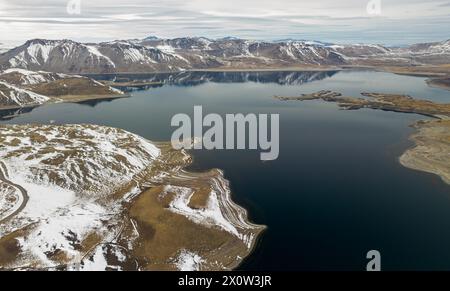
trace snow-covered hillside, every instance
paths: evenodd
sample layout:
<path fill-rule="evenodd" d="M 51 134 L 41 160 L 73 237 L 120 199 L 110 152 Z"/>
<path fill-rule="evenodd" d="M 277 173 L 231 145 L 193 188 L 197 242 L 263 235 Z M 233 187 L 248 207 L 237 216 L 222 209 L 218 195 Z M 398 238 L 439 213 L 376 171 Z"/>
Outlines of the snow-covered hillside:
<path fill-rule="evenodd" d="M 121 91 L 87 77 L 76 75 L 71 75 L 41 71 L 30 71 L 25 69 L 15 68 L 10 68 L 0 73 L 0 108 L 22 107 L 39 105 L 48 102 L 60 102 L 64 96 L 72 96 L 81 99 L 89 99 L 91 96 L 95 98 L 99 96 L 108 96 L 112 98 L 124 95 L 125 94 Z"/>
<path fill-rule="evenodd" d="M 234 262 L 240 262 L 250 251 L 261 228 L 248 222 L 245 211 L 231 201 L 229 186 L 220 171 L 193 174 L 183 171 L 191 159 L 183 152 L 174 150 L 166 145 L 161 148 L 138 136 L 120 129 L 93 125 L 2 125 L 0 129 L 0 226 L 0 269 L 64 269 L 68 270 L 151 269 L 157 266 L 172 269 L 225 269 Z M 200 207 L 193 207 L 190 199 L 195 195 L 206 195 L 205 204 Z M 6 244 L 9 248 L 8 256 L 1 255 Z M 170 236 L 171 231 L 177 233 L 177 241 Z M 164 238 L 153 239 L 155 231 Z M 196 264 L 189 264 L 193 257 L 197 258 Z M 209 236 L 217 238 L 208 241 Z M 155 257 L 162 261 L 152 261 Z"/>
<path fill-rule="evenodd" d="M 92 232 L 107 233 L 104 222 L 118 214 L 120 206 L 111 196 L 133 180 L 134 176 L 150 165 L 160 154 L 159 149 L 149 142 L 137 136 L 121 130 L 110 128 L 78 125 L 52 126 L 0 126 L 0 159 L 3 165 L 2 171 L 7 172 L 7 180 L 24 187 L 26 199 L 17 199 L 16 204 L 25 203 L 23 210 L 13 218 L 0 225 L 0 237 L 16 229 L 22 229 L 30 224 L 34 225 L 27 234 L 19 239 L 21 252 L 19 261 L 35 264 L 39 267 L 53 266 L 50 253 L 63 248 L 67 260 L 81 259 L 74 245 Z M 8 210 L 4 203 L 0 209 Z"/>
<path fill-rule="evenodd" d="M 423 43 L 414 45 L 404 49 L 405 51 L 409 51 L 416 54 L 443 54 L 450 55 L 450 40 L 445 40 L 447 41 L 428 43 Z"/>
<path fill-rule="evenodd" d="M 33 71 L 17 68 L 9 68 L 0 73 L 0 80 L 7 82 L 11 84 L 21 86 L 28 85 L 32 85 L 40 83 L 50 82 L 66 78 L 80 77 L 81 76 L 71 75 L 71 76 L 64 74 L 58 73 L 54 73 L 42 71 Z"/>
<path fill-rule="evenodd" d="M 20 107 L 34 105 L 39 105 L 46 102 L 50 99 L 43 95 L 38 94 L 28 90 L 22 89 L 2 81 L 0 81 L 0 105 L 4 107 Z"/>

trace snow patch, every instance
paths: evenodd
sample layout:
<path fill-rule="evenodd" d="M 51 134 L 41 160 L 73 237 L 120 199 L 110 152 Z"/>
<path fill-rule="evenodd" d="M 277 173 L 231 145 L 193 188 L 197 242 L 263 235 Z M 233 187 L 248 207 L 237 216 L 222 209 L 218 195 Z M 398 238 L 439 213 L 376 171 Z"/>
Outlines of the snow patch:
<path fill-rule="evenodd" d="M 0 100 L 2 95 L 6 100 L 2 103 L 12 104 L 10 103 L 17 105 L 22 106 L 34 104 L 40 104 L 44 103 L 50 99 L 43 95 L 38 94 L 24 89 L 19 88 L 2 81 L 0 81 L 0 84 L 4 86 L 10 90 L 8 95 L 4 92 L 0 90 Z"/>
<path fill-rule="evenodd" d="M 207 205 L 204 209 L 192 209 L 188 205 L 194 192 L 191 188 L 168 185 L 164 187 L 164 191 L 162 195 L 169 193 L 174 193 L 175 197 L 168 207 L 173 212 L 185 216 L 196 223 L 211 226 L 217 226 L 234 235 L 240 237 L 238 230 L 228 221 L 225 218 L 221 210 L 217 196 L 214 190 L 210 193 Z"/>
<path fill-rule="evenodd" d="M 98 49 L 98 48 L 92 45 L 84 45 L 84 46 L 92 55 L 98 59 L 105 59 L 111 66 L 115 68 L 116 66 L 114 62 L 108 57 L 101 53 Z"/>
<path fill-rule="evenodd" d="M 201 264 L 205 261 L 197 254 L 183 249 L 178 256 L 175 263 L 176 266 L 179 271 L 199 271 L 201 266 Z"/>

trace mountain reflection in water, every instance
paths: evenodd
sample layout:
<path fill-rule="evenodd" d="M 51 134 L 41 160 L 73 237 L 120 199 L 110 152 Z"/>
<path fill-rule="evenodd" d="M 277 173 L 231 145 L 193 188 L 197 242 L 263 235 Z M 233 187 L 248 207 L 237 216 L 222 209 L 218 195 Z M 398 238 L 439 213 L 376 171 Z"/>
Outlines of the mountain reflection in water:
<path fill-rule="evenodd" d="M 89 75 L 97 80 L 117 82 L 155 83 L 149 85 L 135 86 L 131 87 L 127 86 L 121 87 L 127 91 L 144 90 L 165 85 L 177 85 L 187 87 L 200 85 L 208 82 L 221 83 L 243 83 L 247 82 L 264 83 L 273 83 L 281 85 L 298 85 L 326 79 L 335 75 L 339 71 L 314 71 L 284 72 L 280 71 L 268 72 L 214 72 L 184 71 L 186 72 L 166 73 L 142 74 L 119 74 Z"/>

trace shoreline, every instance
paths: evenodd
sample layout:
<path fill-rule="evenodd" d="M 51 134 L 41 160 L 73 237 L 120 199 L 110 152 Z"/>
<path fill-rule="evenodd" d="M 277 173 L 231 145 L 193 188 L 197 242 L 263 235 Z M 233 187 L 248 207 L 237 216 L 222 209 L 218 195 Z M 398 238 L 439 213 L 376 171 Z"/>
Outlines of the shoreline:
<path fill-rule="evenodd" d="M 238 229 L 240 228 L 252 230 L 246 234 L 251 234 L 254 236 L 249 236 L 250 244 L 246 247 L 245 256 L 242 256 L 240 260 L 231 262 L 226 267 L 227 270 L 236 270 L 246 259 L 251 257 L 261 240 L 264 233 L 268 228 L 268 225 L 257 224 L 250 219 L 248 210 L 243 206 L 237 203 L 233 198 L 233 193 L 230 187 L 230 181 L 226 179 L 223 170 L 216 168 L 210 168 L 203 170 L 191 170 L 188 168 L 195 164 L 194 156 L 189 152 L 182 150 L 184 157 L 183 165 L 179 166 L 176 174 L 169 178 L 168 183 L 173 182 L 178 179 L 185 180 L 189 177 L 196 177 L 197 180 L 205 176 L 207 177 L 211 175 L 212 179 L 217 179 L 217 183 L 212 183 L 217 191 L 212 190 L 215 192 L 220 193 L 219 202 L 220 207 L 224 214 L 225 219 L 228 221 Z M 158 147 L 165 148 L 169 148 L 169 151 L 178 151 L 173 149 L 170 142 L 164 141 L 154 142 Z M 200 269 L 203 271 L 213 271 L 217 269 Z M 212 181 L 210 177 L 206 179 Z"/>
<path fill-rule="evenodd" d="M 233 198 L 233 193 L 230 189 L 229 194 L 229 200 L 238 208 L 242 211 L 242 215 L 247 218 L 247 223 L 254 226 L 258 228 L 258 233 L 252 242 L 247 256 L 242 258 L 242 260 L 230 266 L 230 269 L 233 270 L 239 269 L 241 265 L 251 258 L 253 254 L 256 250 L 260 244 L 262 240 L 265 233 L 269 227 L 263 224 L 257 224 L 249 218 L 249 213 L 248 209 L 241 205 L 235 202 Z M 190 157 L 190 162 L 185 167 L 185 169 L 189 169 L 189 167 L 195 165 L 195 160 L 194 155 L 189 153 L 185 153 Z M 187 172 L 196 173 L 201 173 L 205 170 L 186 170 Z M 211 170 L 217 170 L 221 172 L 223 177 L 225 173 L 222 169 L 214 168 L 210 169 Z M 158 145 L 164 145 L 169 142 L 161 141 L 155 143 Z M 228 184 L 232 182 L 224 178 L 225 182 L 226 180 Z"/>
<path fill-rule="evenodd" d="M 437 88 L 441 89 L 448 90 L 450 91 L 450 77 L 446 77 L 448 78 L 432 78 L 425 80 L 428 86 L 432 87 L 433 88 Z"/>
<path fill-rule="evenodd" d="M 348 68 L 341 66 L 325 66 L 310 66 L 276 67 L 247 68 L 223 67 L 219 67 L 200 69 L 202 68 L 194 69 L 189 69 L 177 71 L 148 71 L 126 72 L 128 71 L 120 72 L 92 73 L 69 73 L 69 75 L 95 76 L 104 75 L 139 75 L 162 74 L 174 74 L 186 72 L 259 72 L 268 72 L 291 71 L 326 71 L 341 70 L 345 70 Z"/>
<path fill-rule="evenodd" d="M 450 119 L 437 119 L 425 120 L 420 120 L 411 125 L 415 131 L 408 138 L 413 144 L 404 151 L 398 159 L 400 164 L 405 167 L 410 169 L 432 174 L 440 177 L 443 182 L 450 185 L 450 168 L 445 165 L 450 165 L 450 144 L 448 140 L 450 137 Z"/>
<path fill-rule="evenodd" d="M 254 239 L 252 239 L 251 243 L 248 249 L 248 254 L 239 261 L 229 267 L 232 270 L 238 269 L 240 265 L 244 263 L 245 259 L 247 259 L 251 257 L 256 249 L 257 245 L 261 242 L 262 237 L 264 233 L 268 228 L 268 225 L 263 225 L 257 224 L 250 220 L 248 210 L 244 207 L 236 203 L 233 199 L 232 194 L 230 189 L 227 193 L 227 199 L 232 205 L 236 209 L 241 212 L 242 217 L 246 217 L 246 222 L 251 225 L 257 229 Z M 223 175 L 225 174 L 222 170 L 218 169 Z M 224 178 L 227 184 L 231 183 Z"/>
<path fill-rule="evenodd" d="M 156 81 L 148 82 L 123 82 L 105 81 L 99 81 L 102 83 L 108 86 L 115 87 L 139 87 L 157 85 L 162 85 L 165 83 Z"/>
<path fill-rule="evenodd" d="M 339 71 L 351 71 L 356 70 L 384 72 L 401 75 L 420 77 L 430 77 L 425 81 L 429 87 L 450 90 L 450 85 L 438 84 L 433 83 L 450 74 L 450 68 L 445 71 L 439 72 L 433 72 L 421 71 L 423 72 L 404 71 L 398 70 L 408 67 L 390 67 L 368 66 L 307 66 L 305 67 L 285 67 L 263 68 L 221 68 L 195 69 L 180 71 L 165 71 L 143 72 L 125 72 L 103 73 L 88 73 L 80 75 L 87 76 L 112 75 L 131 75 L 164 74 L 190 72 L 215 72 L 219 73 L 260 72 L 281 72 L 286 71 L 299 72 L 303 71 L 316 72 Z M 50 100 L 41 104 L 29 104 L 21 106 L 16 105 L 10 106 L 4 106 L 0 105 L 0 111 L 27 108 L 33 108 L 45 105 L 59 103 L 76 103 L 93 100 L 102 100 L 126 98 L 131 97 L 131 93 L 126 93 L 122 95 L 115 94 L 111 95 L 79 95 L 57 96 L 48 96 Z M 129 82 L 116 82 L 102 81 L 103 84 L 114 87 L 136 87 L 156 85 L 163 85 L 163 82 L 141 82 L 137 83 Z"/>
<path fill-rule="evenodd" d="M 274 96 L 274 98 L 284 102 L 295 101 L 299 101 L 320 100 L 324 102 L 336 103 L 341 109 L 348 110 L 357 110 L 363 108 L 367 108 L 375 110 L 381 110 L 393 112 L 410 113 L 421 115 L 434 118 L 430 120 L 420 120 L 411 126 L 416 129 L 416 133 L 412 134 L 409 138 L 415 145 L 405 150 L 402 155 L 398 158 L 400 163 L 405 167 L 425 172 L 432 173 L 440 177 L 445 183 L 450 184 L 450 145 L 450 103 L 443 104 L 421 99 L 416 99 L 406 95 L 371 93 L 361 93 L 366 99 L 343 96 L 341 93 L 325 90 L 313 93 L 290 97 L 282 96 Z"/>
<path fill-rule="evenodd" d="M 291 71 L 334 71 L 357 70 L 369 70 L 387 72 L 403 75 L 419 76 L 440 77 L 450 74 L 450 66 L 442 65 L 438 66 L 428 65 L 410 67 L 412 66 L 395 66 L 359 65 L 340 65 L 336 66 L 332 65 L 305 65 L 303 66 L 300 65 L 296 66 L 286 66 L 264 67 L 245 67 L 241 68 L 237 67 L 223 67 L 201 68 L 195 68 L 177 71 L 142 71 L 130 72 L 126 71 L 122 72 L 88 73 L 76 73 L 79 75 L 87 76 L 110 75 L 134 75 L 167 74 L 173 74 L 187 72 L 268 72 Z M 77 75 L 74 73 L 70 73 L 68 74 Z"/>
<path fill-rule="evenodd" d="M 127 93 L 123 94 L 101 95 L 76 95 L 54 96 L 49 96 L 51 99 L 51 101 L 43 104 L 42 105 L 52 104 L 59 103 L 77 103 L 86 101 L 97 100 L 108 100 L 126 98 L 131 97 L 131 94 Z"/>
<path fill-rule="evenodd" d="M 17 105 L 11 106 L 0 106 L 0 111 L 11 110 L 23 109 L 30 108 L 34 108 L 47 105 L 66 103 L 78 103 L 86 101 L 97 100 L 111 100 L 116 99 L 127 98 L 132 97 L 130 93 L 109 95 L 77 95 L 55 96 L 48 96 L 50 99 L 46 102 L 39 104 L 28 104 L 21 106 Z"/>

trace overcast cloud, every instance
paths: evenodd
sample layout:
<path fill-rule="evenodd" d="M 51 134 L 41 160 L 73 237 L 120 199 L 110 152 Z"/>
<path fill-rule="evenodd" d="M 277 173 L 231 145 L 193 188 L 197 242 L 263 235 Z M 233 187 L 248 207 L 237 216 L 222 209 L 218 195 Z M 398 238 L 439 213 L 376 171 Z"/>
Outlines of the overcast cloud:
<path fill-rule="evenodd" d="M 140 38 L 152 35 L 163 37 L 204 36 L 213 38 L 232 36 L 254 39 L 265 39 L 269 40 L 290 38 L 319 40 L 340 43 L 358 42 L 394 45 L 449 39 L 450 22 L 450 0 L 381 0 L 381 14 L 368 13 L 366 8 L 369 0 L 277 0 L 162 0 L 158 1 L 146 0 L 97 0 L 93 1 L 81 0 L 81 14 L 67 14 L 67 0 L 0 0 L 0 43 L 15 45 L 32 38 L 42 38 L 57 39 L 67 38 L 79 41 L 102 41 L 118 39 Z"/>

